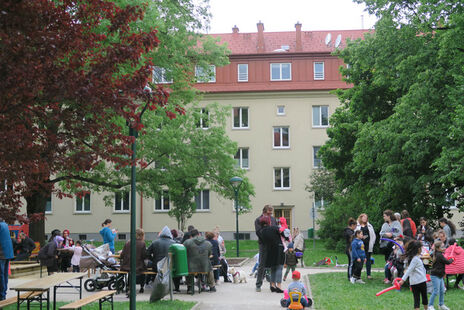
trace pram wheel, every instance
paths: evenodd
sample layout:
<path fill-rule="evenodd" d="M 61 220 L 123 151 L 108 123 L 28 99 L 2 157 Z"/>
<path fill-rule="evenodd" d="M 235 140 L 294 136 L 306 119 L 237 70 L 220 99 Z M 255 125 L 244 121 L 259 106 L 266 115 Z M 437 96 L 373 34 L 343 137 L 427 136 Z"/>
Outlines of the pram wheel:
<path fill-rule="evenodd" d="M 84 287 L 86 291 L 91 292 L 95 291 L 96 287 L 96 281 L 93 279 L 89 279 L 84 282 Z"/>
<path fill-rule="evenodd" d="M 118 292 L 124 291 L 125 285 L 124 279 L 115 279 L 117 278 L 110 280 L 108 284 L 108 289 L 111 290 L 115 290 Z"/>

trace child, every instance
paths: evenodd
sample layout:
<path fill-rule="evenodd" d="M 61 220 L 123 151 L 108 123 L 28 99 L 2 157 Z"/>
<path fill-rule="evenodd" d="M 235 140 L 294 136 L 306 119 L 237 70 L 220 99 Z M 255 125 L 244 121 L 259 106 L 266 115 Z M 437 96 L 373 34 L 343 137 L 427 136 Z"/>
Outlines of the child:
<path fill-rule="evenodd" d="M 301 276 L 300 272 L 298 271 L 293 271 L 292 276 L 293 281 L 288 287 L 288 293 L 293 292 L 299 292 L 301 293 L 301 297 L 300 302 L 303 307 L 309 307 L 312 305 L 312 301 L 310 298 L 306 297 L 306 289 L 304 285 L 299 281 Z M 286 294 L 285 293 L 284 298 L 282 298 L 280 302 L 282 307 L 287 307 L 291 304 L 290 296 Z M 295 296 L 293 296 L 294 300 L 297 300 Z"/>
<path fill-rule="evenodd" d="M 255 263 L 250 274 L 250 276 L 255 276 L 256 278 L 256 274 L 255 273 L 257 272 L 259 265 L 259 253 L 257 253 L 254 257 Z"/>
<path fill-rule="evenodd" d="M 433 265 L 431 271 L 431 279 L 433 286 L 433 291 L 430 298 L 428 305 L 428 310 L 435 310 L 434 306 L 433 306 L 435 298 L 438 294 L 439 298 L 439 309 L 444 310 L 449 310 L 449 308 L 444 305 L 444 292 L 445 288 L 443 279 L 445 275 L 445 265 L 451 264 L 454 260 L 452 258 L 446 259 L 443 254 L 445 250 L 444 244 L 440 241 L 435 241 L 434 244 Z"/>
<path fill-rule="evenodd" d="M 296 256 L 296 254 L 293 248 L 293 244 L 294 243 L 290 242 L 287 247 L 288 248 L 286 253 L 285 255 L 285 259 L 284 268 L 286 268 L 286 271 L 284 275 L 283 281 L 286 281 L 286 278 L 291 268 L 292 272 L 292 274 L 295 270 L 298 260 Z"/>
<path fill-rule="evenodd" d="M 356 228 L 357 224 L 356 220 L 350 217 L 348 221 L 348 226 L 344 229 L 343 233 L 346 243 L 345 254 L 347 255 L 348 259 L 348 264 L 347 271 L 348 281 L 351 281 L 352 275 L 352 263 L 351 258 L 352 260 L 351 249 L 351 243 L 353 238 L 354 232 L 355 227 Z"/>
<path fill-rule="evenodd" d="M 355 237 L 351 243 L 352 257 L 352 265 L 353 263 L 352 272 L 352 277 L 350 280 L 352 284 L 356 283 L 365 284 L 365 282 L 361 280 L 361 272 L 363 267 L 363 263 L 366 261 L 366 257 L 364 247 L 363 238 L 363 234 L 361 230 L 357 230 L 354 235 Z"/>
<path fill-rule="evenodd" d="M 82 244 L 80 240 L 79 240 L 77 241 L 76 241 L 74 246 L 73 247 L 74 253 L 71 259 L 72 271 L 73 272 L 80 272 L 80 261 L 82 252 L 82 248 L 81 246 Z"/>
<path fill-rule="evenodd" d="M 384 283 L 387 284 L 394 280 L 394 278 L 403 276 L 404 267 L 404 263 L 401 257 L 401 251 L 399 247 L 400 246 L 394 245 L 392 253 L 391 253 L 385 266 L 385 276 Z M 397 237 L 394 239 L 399 245 L 403 246 L 403 238 Z"/>
<path fill-rule="evenodd" d="M 409 276 L 409 280 L 410 286 L 413 293 L 414 299 L 414 309 L 418 310 L 420 306 L 420 298 L 422 295 L 422 303 L 425 310 L 429 309 L 428 308 L 426 277 L 426 271 L 420 256 L 422 249 L 422 243 L 417 240 L 413 240 L 406 244 L 406 252 L 403 256 L 407 263 L 408 267 L 399 283 L 402 286 Z"/>

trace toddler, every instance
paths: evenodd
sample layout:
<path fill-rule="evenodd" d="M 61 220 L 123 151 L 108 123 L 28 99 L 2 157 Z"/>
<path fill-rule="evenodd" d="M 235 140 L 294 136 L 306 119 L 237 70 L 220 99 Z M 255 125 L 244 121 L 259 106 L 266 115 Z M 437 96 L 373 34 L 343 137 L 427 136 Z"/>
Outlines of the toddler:
<path fill-rule="evenodd" d="M 287 246 L 287 251 L 285 255 L 285 261 L 284 268 L 286 268 L 286 271 L 284 275 L 283 281 L 286 281 L 287 276 L 291 268 L 293 274 L 295 270 L 298 260 L 296 256 L 296 254 L 293 247 L 294 247 L 293 243 L 291 241 Z"/>
<path fill-rule="evenodd" d="M 361 230 L 357 230 L 354 235 L 355 237 L 351 243 L 352 257 L 352 278 L 350 279 L 351 283 L 355 283 L 366 284 L 361 278 L 361 273 L 363 266 L 364 262 L 366 262 L 366 256 L 364 248 L 363 238 L 363 234 Z"/>
<path fill-rule="evenodd" d="M 73 247 L 74 253 L 71 259 L 72 271 L 75 272 L 80 272 L 80 261 L 82 252 L 81 241 L 79 240 L 77 241 L 76 241 L 74 246 Z"/>
<path fill-rule="evenodd" d="M 280 302 L 282 307 L 287 307 L 289 306 L 291 302 L 290 298 L 289 293 L 293 292 L 297 292 L 301 293 L 301 297 L 300 302 L 303 307 L 310 307 L 312 304 L 312 300 L 306 296 L 307 291 L 306 290 L 305 286 L 300 282 L 300 279 L 301 275 L 299 271 L 293 271 L 292 276 L 293 281 L 292 282 L 288 287 L 288 294 L 285 294 L 284 298 L 282 298 Z M 293 300 L 296 301 L 297 297 L 293 296 Z"/>

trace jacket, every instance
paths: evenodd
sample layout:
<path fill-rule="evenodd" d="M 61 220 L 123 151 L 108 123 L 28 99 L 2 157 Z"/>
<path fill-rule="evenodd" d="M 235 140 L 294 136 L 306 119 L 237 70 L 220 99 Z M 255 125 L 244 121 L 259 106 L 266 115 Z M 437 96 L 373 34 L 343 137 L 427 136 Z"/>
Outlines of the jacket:
<path fill-rule="evenodd" d="M 366 259 L 365 249 L 364 248 L 364 244 L 362 240 L 360 239 L 354 238 L 351 244 L 351 249 L 352 257 L 353 261 L 359 259 L 363 260 Z"/>
<path fill-rule="evenodd" d="M 0 223 L 0 259 L 13 259 L 14 257 L 13 248 L 13 244 L 10 235 L 9 229 L 7 224 L 3 221 L 1 222 Z"/>
<path fill-rule="evenodd" d="M 350 227 L 346 227 L 343 231 L 343 235 L 345 239 L 346 243 L 346 247 L 345 252 L 348 253 L 351 251 L 351 245 L 352 239 L 354 232 Z"/>
<path fill-rule="evenodd" d="M 417 230 L 415 222 L 410 218 L 406 218 L 401 220 L 401 224 L 404 231 L 404 224 L 405 220 L 408 220 L 409 224 L 412 234 L 412 236 L 409 236 L 415 238 Z"/>
<path fill-rule="evenodd" d="M 263 245 L 267 254 L 266 256 L 266 260 L 263 265 L 267 268 L 276 266 L 285 264 L 284 263 L 285 258 L 284 253 L 284 247 L 282 243 L 281 236 L 279 232 L 279 228 L 276 226 L 264 226 L 261 231 L 261 236 Z"/>
<path fill-rule="evenodd" d="M 58 255 L 57 246 L 55 240 L 53 240 L 49 242 L 42 248 L 41 248 L 38 254 L 38 258 L 43 266 L 51 267 L 53 266 L 57 266 L 58 264 L 56 256 Z"/>
<path fill-rule="evenodd" d="M 300 233 L 294 237 L 293 241 L 294 245 L 294 249 L 297 250 L 303 251 L 305 247 L 304 244 L 304 237 L 302 233 Z"/>
<path fill-rule="evenodd" d="M 212 253 L 212 246 L 210 242 L 207 242 L 205 238 L 201 236 L 196 236 L 196 237 L 186 240 L 184 244 L 186 248 L 187 252 L 188 268 L 189 272 L 208 272 L 212 270 L 212 268 L 209 257 Z"/>
<path fill-rule="evenodd" d="M 464 272 L 464 250 L 460 246 L 456 245 L 452 256 L 455 258 L 455 262 L 453 264 L 447 265 L 445 266 L 445 270 L 446 274 L 463 274 Z M 447 258 L 448 257 L 450 256 L 452 251 L 453 251 L 453 246 L 449 246 L 445 251 L 444 254 Z"/>
<path fill-rule="evenodd" d="M 36 248 L 36 246 L 33 240 L 30 238 L 26 236 L 27 237 L 14 245 L 15 253 L 21 254 L 25 254 L 30 255 L 32 251 Z"/>
<path fill-rule="evenodd" d="M 296 255 L 295 251 L 290 252 L 288 249 L 287 252 L 285 254 L 285 264 L 289 266 L 296 266 L 298 261 Z"/>
<path fill-rule="evenodd" d="M 220 250 L 218 241 L 214 239 L 208 240 L 210 239 L 206 240 L 211 243 L 212 247 L 212 256 L 211 261 L 212 265 L 219 265 L 220 263 L 219 258 L 220 254 Z"/>
<path fill-rule="evenodd" d="M 387 233 L 392 233 L 393 236 L 390 238 L 393 239 L 398 236 L 403 234 L 401 223 L 398 221 L 394 221 L 390 224 L 386 222 L 382 225 L 380 233 L 380 238 L 388 238 L 384 236 Z M 386 244 L 389 242 L 380 240 L 380 245 Z"/>
<path fill-rule="evenodd" d="M 369 241 L 368 248 L 364 250 L 372 254 L 376 238 L 376 234 L 374 229 L 372 225 L 368 222 L 367 225 L 369 233 Z M 361 230 L 361 225 L 358 223 L 356 228 L 355 231 L 360 230 Z"/>
<path fill-rule="evenodd" d="M 433 264 L 432 268 L 430 272 L 431 275 L 436 276 L 442 278 L 445 276 L 445 265 L 448 265 L 452 263 L 452 260 L 446 259 L 441 252 L 437 251 L 435 251 L 435 260 Z"/>
<path fill-rule="evenodd" d="M 428 281 L 427 280 L 426 277 L 426 271 L 423 263 L 419 256 L 420 255 L 417 255 L 413 257 L 413 258 L 409 263 L 408 267 L 404 274 L 402 278 L 403 281 L 406 281 L 409 276 L 409 281 L 410 285 L 413 285 Z"/>
<path fill-rule="evenodd" d="M 168 250 L 171 244 L 177 243 L 173 240 L 171 231 L 166 225 L 161 231 L 158 239 L 152 242 L 147 251 L 147 257 L 153 262 L 153 266 L 156 270 L 156 264 L 162 259 L 168 255 Z"/>
<path fill-rule="evenodd" d="M 146 269 L 144 261 L 147 256 L 146 251 L 145 242 L 142 240 L 136 240 L 136 274 L 141 274 Z M 131 253 L 131 243 L 129 240 L 124 246 L 120 256 L 121 262 L 121 271 L 130 271 Z"/>
<path fill-rule="evenodd" d="M 108 243 L 111 251 L 114 252 L 114 240 L 116 233 L 113 233 L 109 227 L 104 227 L 99 232 L 103 239 L 103 243 L 106 244 Z"/>
<path fill-rule="evenodd" d="M 260 223 L 260 218 L 264 215 L 260 215 L 260 216 L 256 218 L 254 223 L 255 227 L 255 232 L 258 238 L 258 243 L 262 243 L 261 236 L 260 238 L 260 233 L 263 227 Z M 271 226 L 277 226 L 277 223 L 275 218 L 271 216 Z"/>

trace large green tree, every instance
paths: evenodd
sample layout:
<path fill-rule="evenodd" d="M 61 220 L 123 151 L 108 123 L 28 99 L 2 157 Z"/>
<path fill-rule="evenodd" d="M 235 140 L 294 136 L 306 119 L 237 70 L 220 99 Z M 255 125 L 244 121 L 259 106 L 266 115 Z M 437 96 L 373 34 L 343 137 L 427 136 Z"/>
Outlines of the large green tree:
<path fill-rule="evenodd" d="M 382 210 L 389 208 L 398 211 L 404 209 L 409 210 L 413 217 L 426 216 L 432 219 L 443 216 L 456 199 L 461 206 L 463 180 L 459 163 L 463 161 L 462 136 L 462 119 L 463 71 L 464 52 L 462 39 L 464 11 L 463 5 L 454 1 L 374 1 L 363 1 L 369 10 L 380 18 L 373 33 L 365 35 L 365 39 L 352 42 L 337 54 L 349 65 L 341 70 L 347 81 L 352 84 L 352 88 L 336 91 L 342 104 L 330 119 L 332 127 L 328 129 L 329 140 L 320 152 L 325 166 L 335 171 L 339 192 L 330 207 L 335 209 L 348 211 L 325 219 L 322 226 L 340 221 L 341 217 L 356 216 L 362 212 L 369 211 L 371 220 L 380 228 Z"/>

